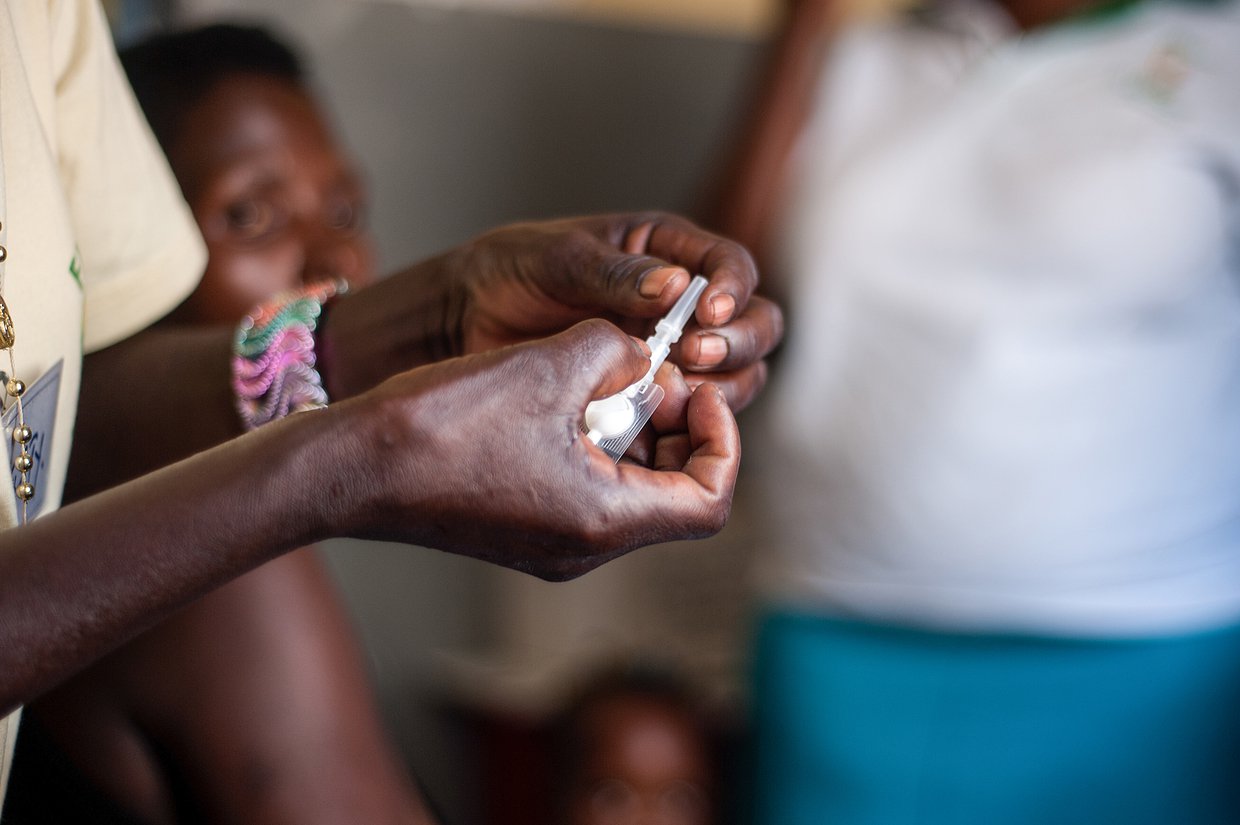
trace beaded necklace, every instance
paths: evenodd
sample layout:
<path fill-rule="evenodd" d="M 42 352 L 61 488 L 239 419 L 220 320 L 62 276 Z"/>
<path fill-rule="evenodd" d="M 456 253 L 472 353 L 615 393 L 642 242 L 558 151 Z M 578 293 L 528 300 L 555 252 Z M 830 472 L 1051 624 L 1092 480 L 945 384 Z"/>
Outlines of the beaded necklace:
<path fill-rule="evenodd" d="M 12 464 L 21 476 L 14 489 L 20 504 L 20 523 L 25 524 L 27 520 L 27 504 L 34 495 L 34 488 L 28 479 L 28 474 L 33 466 L 33 460 L 26 448 L 33 436 L 33 432 L 25 422 L 22 398 L 26 390 L 26 383 L 17 377 L 13 350 L 16 339 L 16 330 L 9 310 L 3 296 L 5 271 L 8 255 L 6 231 L 4 224 L 0 221 L 0 349 L 7 353 L 9 370 L 4 374 L 4 395 L 0 402 L 6 413 L 12 404 L 16 404 L 17 424 L 13 429 L 12 438 L 18 449 Z"/>
<path fill-rule="evenodd" d="M 4 299 L 5 274 L 8 256 L 7 222 L 0 219 L 0 350 L 7 353 L 9 370 L 5 373 L 0 369 L 0 379 L 4 385 L 4 390 L 0 397 L 0 409 L 7 413 L 12 404 L 16 404 L 17 422 L 12 434 L 12 438 L 18 449 L 12 465 L 21 476 L 15 487 L 15 492 L 20 505 L 18 515 L 20 524 L 27 523 L 27 506 L 35 491 L 29 480 L 28 474 L 34 463 L 27 447 L 33 437 L 32 429 L 26 425 L 22 400 L 27 388 L 26 383 L 17 378 L 13 350 L 16 339 L 16 331 L 11 314 Z M 7 189 L 4 179 L 4 154 L 0 144 L 0 216 L 4 213 Z"/>

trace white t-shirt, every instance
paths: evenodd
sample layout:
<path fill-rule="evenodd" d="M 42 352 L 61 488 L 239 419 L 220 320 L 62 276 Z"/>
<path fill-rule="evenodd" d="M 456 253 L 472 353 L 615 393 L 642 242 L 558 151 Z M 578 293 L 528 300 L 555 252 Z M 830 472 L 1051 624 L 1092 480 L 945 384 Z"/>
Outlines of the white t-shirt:
<path fill-rule="evenodd" d="M 784 209 L 780 271 L 790 276 L 789 337 L 771 396 L 764 449 L 754 450 L 769 505 L 764 583 L 773 600 L 814 612 L 923 623 L 949 628 L 1113 635 L 1163 634 L 1240 620 L 1240 3 L 1147 3 L 1110 18 L 1075 22 L 1020 37 L 998 7 L 960 1 L 913 21 L 855 29 L 841 40 L 824 71 L 815 113 L 794 156 L 791 192 Z"/>
<path fill-rule="evenodd" d="M 92 0 L 9 0 L 0 6 L 0 214 L 7 251 L 2 292 L 15 326 L 14 373 L 31 385 L 60 363 L 60 386 L 45 404 L 51 428 L 38 427 L 40 515 L 59 505 L 74 423 L 82 353 L 108 346 L 142 329 L 176 306 L 195 287 L 205 261 L 204 249 L 191 216 L 124 79 L 101 13 Z M 16 717 L 0 718 L 0 798 L 2 802 L 17 725 Z M 16 524 L 15 497 L 7 473 L 0 473 L 0 531 Z M 8 372 L 8 359 L 0 354 L 0 367 Z"/>

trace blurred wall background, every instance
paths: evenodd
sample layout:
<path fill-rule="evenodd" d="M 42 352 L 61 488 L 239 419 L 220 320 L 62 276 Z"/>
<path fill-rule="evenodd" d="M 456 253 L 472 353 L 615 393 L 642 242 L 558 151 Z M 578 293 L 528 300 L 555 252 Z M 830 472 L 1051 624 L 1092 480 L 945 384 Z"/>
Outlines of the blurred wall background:
<path fill-rule="evenodd" d="M 385 271 L 452 245 L 494 225 L 520 219 L 626 209 L 693 210 L 725 143 L 776 0 L 271 0 L 128 0 L 111 4 L 122 40 L 161 25 L 181 25 L 221 18 L 266 23 L 304 52 L 346 143 L 360 160 L 372 186 L 373 222 Z M 553 585 L 430 550 L 342 541 L 326 549 L 367 645 L 384 712 L 403 752 L 451 823 L 481 821 L 475 745 L 456 710 L 472 707 L 535 716 L 555 705 L 565 688 L 590 667 L 622 656 L 663 663 L 688 673 L 721 705 L 734 708 L 746 621 L 744 565 L 751 542 L 741 504 L 727 532 L 713 541 L 643 550 L 572 583 Z"/>

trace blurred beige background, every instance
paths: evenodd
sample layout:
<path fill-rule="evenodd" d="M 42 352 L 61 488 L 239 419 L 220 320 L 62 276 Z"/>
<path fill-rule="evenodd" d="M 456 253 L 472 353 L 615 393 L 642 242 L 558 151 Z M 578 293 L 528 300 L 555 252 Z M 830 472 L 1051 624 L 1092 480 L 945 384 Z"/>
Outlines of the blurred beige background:
<path fill-rule="evenodd" d="M 453 10 L 482 10 L 495 13 L 553 17 L 687 31 L 710 32 L 728 35 L 758 35 L 770 29 L 779 11 L 781 0 L 337 0 L 338 5 L 374 2 L 399 3 L 415 6 Z M 228 0 L 145 0 L 149 3 L 171 2 L 172 6 L 192 14 L 208 13 L 213 9 L 236 9 L 245 5 Z M 105 5 L 122 6 L 126 0 L 105 0 Z"/>
<path fill-rule="evenodd" d="M 606 19 L 643 21 L 657 24 L 746 33 L 754 33 L 764 30 L 772 21 L 777 10 L 777 0 L 559 0 L 563 5 L 570 6 L 577 13 L 595 15 Z"/>

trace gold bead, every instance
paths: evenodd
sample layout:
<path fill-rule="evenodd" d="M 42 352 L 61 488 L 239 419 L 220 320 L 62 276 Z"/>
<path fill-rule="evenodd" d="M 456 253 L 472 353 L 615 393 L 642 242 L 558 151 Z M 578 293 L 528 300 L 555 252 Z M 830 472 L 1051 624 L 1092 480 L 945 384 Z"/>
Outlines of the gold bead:
<path fill-rule="evenodd" d="M 10 396 L 17 397 L 23 396 L 26 390 L 26 385 L 22 380 L 15 378 L 9 378 L 6 385 L 7 392 Z"/>
<path fill-rule="evenodd" d="M 23 501 L 29 501 L 34 495 L 35 491 L 33 485 L 27 482 L 23 482 L 18 484 L 15 489 L 17 497 Z"/>
<path fill-rule="evenodd" d="M 13 430 L 13 440 L 20 444 L 26 444 L 33 438 L 33 431 L 28 426 L 23 424 Z"/>
<path fill-rule="evenodd" d="M 14 458 L 14 466 L 19 472 L 26 473 L 33 467 L 33 461 L 31 457 L 28 453 L 22 452 Z"/>

